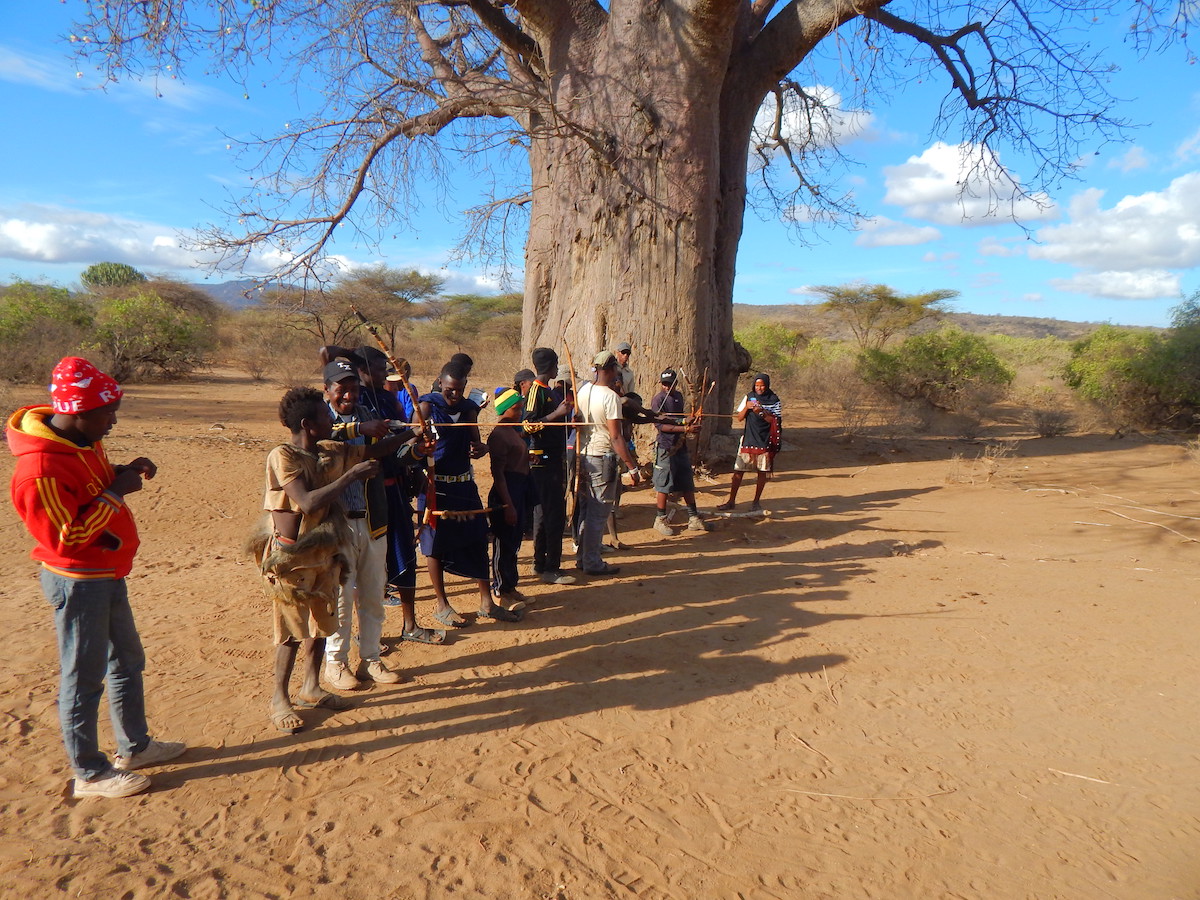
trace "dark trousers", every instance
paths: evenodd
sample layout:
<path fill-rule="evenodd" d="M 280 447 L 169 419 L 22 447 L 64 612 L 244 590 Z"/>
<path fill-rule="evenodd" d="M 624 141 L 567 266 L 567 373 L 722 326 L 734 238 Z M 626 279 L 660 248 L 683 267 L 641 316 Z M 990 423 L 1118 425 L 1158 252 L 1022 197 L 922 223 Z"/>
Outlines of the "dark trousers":
<path fill-rule="evenodd" d="M 540 504 L 535 510 L 533 527 L 534 537 L 533 567 L 535 572 L 556 571 L 561 570 L 562 542 L 566 518 L 565 467 L 562 458 L 543 457 L 542 464 L 531 467 L 531 475 Z"/>
<path fill-rule="evenodd" d="M 489 496 L 489 505 L 495 509 L 489 515 L 492 534 L 491 587 L 494 593 L 508 592 L 516 588 L 519 576 L 517 559 L 524 529 L 523 518 L 526 498 L 530 490 L 530 479 L 525 475 L 506 471 L 505 479 L 509 494 L 517 513 L 517 521 L 511 526 L 504 522 L 503 500 L 494 488 Z"/>

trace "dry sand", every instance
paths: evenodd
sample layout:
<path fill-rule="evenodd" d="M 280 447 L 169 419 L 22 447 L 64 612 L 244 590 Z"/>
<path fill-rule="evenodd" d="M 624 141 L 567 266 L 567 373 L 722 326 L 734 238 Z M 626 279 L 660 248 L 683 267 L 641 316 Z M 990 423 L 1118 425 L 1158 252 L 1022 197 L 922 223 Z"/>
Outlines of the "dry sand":
<path fill-rule="evenodd" d="M 0 766 L 0 892 L 4 897 L 673 898 L 1193 898 L 1200 895 L 1197 765 L 1197 560 L 1200 556 L 1200 467 L 1172 442 L 1102 436 L 1020 440 L 1010 458 L 976 461 L 984 446 L 943 440 L 844 441 L 794 409 L 778 478 L 767 486 L 768 519 L 721 519 L 710 534 L 660 538 L 651 529 L 651 494 L 626 494 L 621 578 L 556 589 L 530 582 L 539 602 L 519 625 L 474 625 L 443 648 L 403 644 L 388 659 L 412 680 L 359 693 L 350 713 L 304 713 L 307 730 L 291 737 L 271 730 L 267 718 L 270 613 L 241 544 L 259 518 L 264 454 L 284 437 L 273 410 L 280 391 L 221 372 L 195 384 L 133 386 L 107 448 L 116 463 L 147 454 L 161 474 L 131 500 L 145 542 L 129 584 L 149 660 L 146 682 L 153 731 L 193 746 L 179 762 L 154 770 L 152 792 L 126 801 L 72 800 L 55 710 L 57 667 L 50 610 L 39 592 L 29 539 L 6 503 L 0 516 L 0 607 L 9 626 L 0 696 L 5 751 Z M 725 482 L 703 486 L 702 508 L 724 499 Z M 471 610 L 472 588 L 457 580 L 451 600 Z M 432 607 L 422 579 L 417 613 L 427 623 Z M 398 635 L 399 610 L 390 610 L 386 636 Z"/>

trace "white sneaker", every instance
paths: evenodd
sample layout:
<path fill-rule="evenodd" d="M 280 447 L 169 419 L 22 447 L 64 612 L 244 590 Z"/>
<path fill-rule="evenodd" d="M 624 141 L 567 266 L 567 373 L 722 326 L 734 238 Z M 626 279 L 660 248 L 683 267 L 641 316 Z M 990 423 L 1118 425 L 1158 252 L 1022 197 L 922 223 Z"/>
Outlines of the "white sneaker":
<path fill-rule="evenodd" d="M 396 684 L 402 682 L 402 675 L 391 670 L 379 659 L 366 661 L 364 676 L 364 680 L 369 680 L 381 684 Z"/>
<path fill-rule="evenodd" d="M 113 764 L 117 770 L 127 771 L 162 763 L 176 758 L 185 752 L 187 748 L 186 744 L 182 742 L 172 742 L 158 741 L 152 739 L 145 749 L 128 757 L 117 755 Z"/>
<path fill-rule="evenodd" d="M 698 516 L 691 516 L 688 521 L 687 528 L 688 531 L 697 532 L 705 532 L 709 530 L 708 524 Z"/>
<path fill-rule="evenodd" d="M 670 526 L 664 516 L 656 516 L 653 527 L 654 531 L 665 536 L 674 536 L 675 532 Z"/>
<path fill-rule="evenodd" d="M 543 572 L 539 576 L 542 582 L 547 584 L 568 585 L 576 583 L 576 577 L 566 573 L 561 570 L 548 570 Z"/>
<path fill-rule="evenodd" d="M 349 691 L 356 690 L 362 686 L 346 662 L 330 661 L 325 664 L 324 674 L 326 682 L 332 687 L 338 690 Z"/>
<path fill-rule="evenodd" d="M 96 796 L 108 798 L 120 798 L 132 796 L 147 790 L 151 784 L 150 778 L 141 774 L 111 768 L 93 780 L 85 780 L 78 778 L 74 780 L 73 792 L 75 797 Z"/>

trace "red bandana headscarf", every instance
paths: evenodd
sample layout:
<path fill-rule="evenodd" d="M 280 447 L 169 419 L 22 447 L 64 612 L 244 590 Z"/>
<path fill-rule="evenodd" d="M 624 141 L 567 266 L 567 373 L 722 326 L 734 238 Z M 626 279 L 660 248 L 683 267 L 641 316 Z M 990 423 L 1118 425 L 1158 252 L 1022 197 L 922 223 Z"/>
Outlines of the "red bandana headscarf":
<path fill-rule="evenodd" d="M 50 390 L 54 412 L 64 414 L 81 414 L 115 402 L 122 397 L 122 390 L 115 380 L 103 373 L 87 360 L 79 357 L 65 357 L 53 369 Z"/>

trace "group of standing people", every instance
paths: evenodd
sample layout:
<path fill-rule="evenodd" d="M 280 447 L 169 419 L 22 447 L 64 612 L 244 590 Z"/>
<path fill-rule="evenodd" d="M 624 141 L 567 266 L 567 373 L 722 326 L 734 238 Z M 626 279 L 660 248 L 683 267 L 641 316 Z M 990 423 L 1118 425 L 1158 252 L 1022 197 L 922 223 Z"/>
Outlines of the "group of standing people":
<path fill-rule="evenodd" d="M 654 454 L 655 531 L 673 535 L 666 513 L 668 496 L 680 495 L 688 511 L 688 531 L 708 530 L 696 507 L 687 437 L 700 429 L 698 418 L 686 416 L 674 369 L 665 370 L 648 411 L 636 396 L 628 343 L 593 357 L 594 376 L 577 389 L 551 348 L 532 352 L 533 367 L 487 397 L 467 390 L 472 360 L 461 353 L 444 365 L 431 391 L 418 397 L 402 372 L 388 375 L 387 356 L 374 348 L 321 347 L 324 389 L 292 387 L 279 402 L 279 418 L 291 437 L 267 455 L 264 503 L 267 527 L 250 543 L 273 602 L 274 682 L 269 711 L 274 728 L 290 733 L 302 729 L 304 708 L 347 709 L 352 702 L 320 685 L 350 692 L 366 681 L 392 685 L 403 679 L 383 661 L 385 605 L 402 607 L 402 641 L 442 644 L 448 632 L 419 626 L 415 613 L 417 545 L 425 557 L 436 602 L 433 619 L 448 629 L 470 624 L 446 599 L 445 573 L 476 580 L 480 598 L 477 618 L 515 623 L 532 600 L 518 589 L 517 555 L 525 532 L 532 532 L 534 573 L 545 584 L 570 585 L 578 578 L 562 567 L 568 495 L 576 489 L 575 569 L 591 576 L 615 576 L 621 569 L 604 561 L 600 547 L 620 491 L 620 466 L 638 471 L 627 422 L 650 421 L 658 431 Z M 121 386 L 82 358 L 67 357 L 52 372 L 51 404 L 20 408 L 8 421 L 7 442 L 18 458 L 11 489 L 14 506 L 35 539 L 44 592 L 55 610 L 61 669 L 59 703 L 61 726 L 78 796 L 125 797 L 148 789 L 150 780 L 135 770 L 165 762 L 185 752 L 185 744 L 152 739 L 146 721 L 141 673 L 146 663 L 124 586 L 138 545 L 136 525 L 124 499 L 158 471 L 148 458 L 110 465 L 101 442 L 118 420 Z M 746 424 L 730 497 L 719 509 L 732 509 L 743 471 L 757 471 L 756 507 L 778 443 L 782 405 L 761 374 L 737 411 Z M 98 707 L 106 681 L 118 749 L 112 762 L 98 749 Z M 484 507 L 474 479 L 474 462 L 489 455 L 493 484 Z M 491 399 L 497 418 L 485 443 L 480 435 L 478 411 Z M 292 697 L 290 684 L 301 646 L 306 651 L 299 690 Z M 350 667 L 350 649 L 356 642 L 359 665 Z"/>

